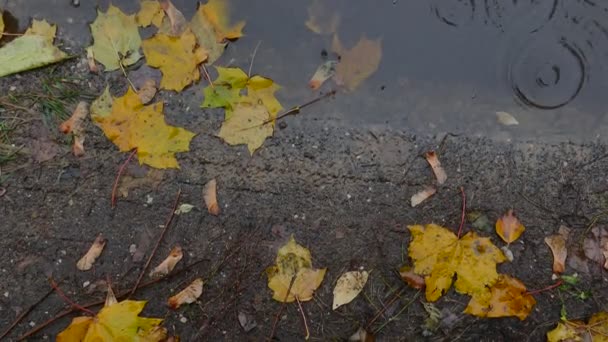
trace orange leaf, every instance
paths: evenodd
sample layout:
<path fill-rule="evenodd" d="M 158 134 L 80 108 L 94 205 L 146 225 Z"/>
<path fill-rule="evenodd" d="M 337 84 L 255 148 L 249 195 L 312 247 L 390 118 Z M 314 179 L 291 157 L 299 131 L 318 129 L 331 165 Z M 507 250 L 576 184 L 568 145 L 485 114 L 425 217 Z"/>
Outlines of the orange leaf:
<path fill-rule="evenodd" d="M 429 151 L 425 153 L 425 158 L 431 167 L 435 175 L 438 184 L 443 184 L 447 179 L 447 175 L 443 167 L 442 167 L 437 155 L 435 151 Z"/>
<path fill-rule="evenodd" d="M 417 289 L 424 289 L 425 287 L 425 281 L 423 277 L 414 273 L 414 271 L 408 266 L 403 266 L 399 271 L 399 273 L 402 279 L 403 280 L 411 287 Z"/>
<path fill-rule="evenodd" d="M 514 214 L 511 208 L 507 213 L 497 220 L 495 227 L 497 233 L 501 238 L 504 241 L 509 244 L 514 241 L 518 239 L 525 230 L 525 228 Z"/>
<path fill-rule="evenodd" d="M 490 296 L 485 295 L 473 296 L 463 312 L 480 317 L 494 318 L 501 317 L 515 316 L 522 320 L 526 319 L 536 302 L 534 298 L 528 293 L 524 284 L 517 279 L 501 273 L 498 280 L 490 289 Z"/>
<path fill-rule="evenodd" d="M 552 235 L 544 238 L 545 243 L 549 246 L 552 252 L 554 261 L 553 264 L 553 273 L 563 273 L 565 270 L 565 263 L 567 256 L 567 251 L 566 242 L 568 238 L 569 233 L 569 229 L 563 225 L 559 230 L 558 234 Z"/>

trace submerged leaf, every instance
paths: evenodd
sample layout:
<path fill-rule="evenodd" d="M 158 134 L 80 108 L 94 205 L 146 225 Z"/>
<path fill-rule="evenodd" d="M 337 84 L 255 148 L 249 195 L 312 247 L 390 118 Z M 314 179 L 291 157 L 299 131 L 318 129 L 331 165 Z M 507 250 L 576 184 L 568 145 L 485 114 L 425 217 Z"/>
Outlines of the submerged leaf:
<path fill-rule="evenodd" d="M 310 251 L 297 243 L 292 235 L 289 242 L 279 249 L 276 260 L 276 265 L 267 268 L 266 272 L 268 276 L 268 287 L 273 290 L 273 299 L 280 302 L 294 302 L 296 298 L 300 301 L 307 301 L 312 299 L 314 291 L 320 286 L 326 272 L 326 268 L 320 269 L 313 269 Z"/>
<path fill-rule="evenodd" d="M 340 15 L 329 8 L 329 2 L 322 0 L 313 0 L 308 9 L 308 20 L 304 23 L 312 32 L 319 34 L 331 34 L 335 33 L 340 22 Z"/>
<path fill-rule="evenodd" d="M 525 285 L 517 279 L 504 274 L 501 274 L 496 282 L 490 289 L 491 295 L 489 298 L 487 296 L 481 297 L 473 296 L 463 312 L 480 317 L 487 317 L 491 318 L 515 316 L 522 320 L 526 319 L 536 302 L 532 295 L 528 294 Z"/>
<path fill-rule="evenodd" d="M 199 2 L 199 6 L 190 23 L 190 28 L 197 38 L 198 44 L 206 50 L 208 54 L 206 64 L 211 65 L 222 55 L 226 47 L 227 43 L 223 42 L 218 42 L 216 38 L 216 32 L 213 26 L 204 13 L 203 7 Z"/>
<path fill-rule="evenodd" d="M 224 0 L 209 0 L 206 4 L 201 7 L 204 15 L 208 21 L 214 28 L 216 35 L 216 41 L 221 42 L 225 39 L 235 39 L 240 37 L 243 35 L 242 31 L 245 25 L 245 21 L 240 21 L 232 25 L 229 24 L 229 10 L 228 1 Z"/>
<path fill-rule="evenodd" d="M 338 84 L 343 84 L 348 90 L 352 91 L 356 89 L 361 83 L 375 72 L 379 66 L 382 54 L 382 45 L 381 40 L 372 40 L 368 39 L 364 36 L 360 38 L 356 45 L 350 49 L 344 48 L 336 35 L 334 35 L 332 46 L 333 51 L 340 56 L 340 61 L 337 65 L 335 79 Z"/>
<path fill-rule="evenodd" d="M 367 282 L 369 273 L 365 271 L 351 271 L 343 274 L 339 277 L 333 292 L 333 310 L 335 310 L 342 305 L 350 303 L 360 293 Z"/>

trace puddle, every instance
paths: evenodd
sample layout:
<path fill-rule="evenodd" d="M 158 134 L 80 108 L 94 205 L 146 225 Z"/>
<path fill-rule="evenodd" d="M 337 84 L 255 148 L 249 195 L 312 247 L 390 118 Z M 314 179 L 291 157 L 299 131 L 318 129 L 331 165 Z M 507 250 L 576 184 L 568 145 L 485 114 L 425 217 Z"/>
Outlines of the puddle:
<path fill-rule="evenodd" d="M 357 1 L 335 0 L 327 10 L 340 16 L 337 32 L 345 46 L 353 46 L 361 36 L 382 39 L 382 58 L 379 69 L 355 91 L 338 95 L 334 101 L 317 106 L 302 114 L 295 126 L 310 120 L 322 121 L 329 125 L 380 126 L 429 134 L 448 132 L 502 139 L 540 139 L 550 141 L 573 141 L 606 140 L 608 95 L 608 3 L 588 0 L 431 0 Z M 304 103 L 315 95 L 306 85 L 318 65 L 323 61 L 322 51 L 331 51 L 331 36 L 316 35 L 305 26 L 311 1 L 286 2 L 281 0 L 267 0 L 262 4 L 246 0 L 232 0 L 233 17 L 246 19 L 245 36 L 230 46 L 218 64 L 248 68 L 253 50 L 260 41 L 253 71 L 273 78 L 284 87 L 279 96 L 286 107 Z M 73 7 L 70 0 L 9 0 L 4 7 L 15 15 L 21 25 L 27 25 L 31 17 L 44 18 L 60 24 L 60 35 L 82 47 L 91 42 L 87 24 L 96 17 L 94 3 L 82 1 L 79 7 Z M 516 126 L 501 126 L 496 117 L 496 111 L 511 113 L 520 123 Z M 189 17 L 194 13 L 196 2 L 175 0 L 175 4 Z M 137 10 L 137 1 L 112 1 L 125 11 Z M 328 90 L 333 86 L 326 84 L 323 89 Z"/>

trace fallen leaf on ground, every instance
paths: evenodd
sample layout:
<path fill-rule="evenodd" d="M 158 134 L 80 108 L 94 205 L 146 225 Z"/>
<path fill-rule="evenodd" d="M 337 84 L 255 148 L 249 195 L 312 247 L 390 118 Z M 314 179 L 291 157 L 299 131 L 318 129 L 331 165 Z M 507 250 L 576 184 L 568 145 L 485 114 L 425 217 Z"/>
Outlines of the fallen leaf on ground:
<path fill-rule="evenodd" d="M 160 84 L 161 88 L 169 90 L 181 91 L 188 85 L 200 79 L 200 73 L 198 67 L 207 57 L 206 51 L 202 47 L 197 47 L 196 38 L 189 28 L 178 37 L 174 37 L 161 33 L 157 34 L 151 38 L 144 40 L 142 44 L 143 51 L 148 65 L 160 69 L 163 75 Z"/>
<path fill-rule="evenodd" d="M 568 253 L 566 244 L 570 230 L 566 227 L 562 226 L 559 230 L 558 234 L 552 235 L 544 238 L 545 243 L 549 246 L 552 252 L 553 256 L 553 266 L 552 268 L 554 273 L 563 273 L 565 270 L 565 264 Z"/>
<path fill-rule="evenodd" d="M 107 241 L 103 238 L 102 234 L 99 234 L 89 249 L 84 256 L 80 258 L 76 265 L 79 270 L 84 271 L 90 270 L 96 260 L 101 254 L 105 246 Z"/>
<path fill-rule="evenodd" d="M 525 228 L 514 214 L 512 208 L 504 215 L 498 219 L 495 225 L 496 232 L 501 238 L 505 242 L 509 244 L 514 241 L 518 239 L 525 230 Z"/>
<path fill-rule="evenodd" d="M 411 287 L 417 289 L 423 289 L 425 286 L 425 282 L 424 278 L 414 272 L 410 266 L 403 266 L 399 271 L 399 273 L 402 279 L 403 280 Z"/>
<path fill-rule="evenodd" d="M 494 228 L 494 224 L 490 221 L 487 215 L 480 211 L 474 211 L 467 212 L 466 217 L 473 227 L 480 231 L 486 232 L 488 233 Z"/>
<path fill-rule="evenodd" d="M 332 46 L 333 51 L 340 56 L 340 60 L 336 67 L 336 72 L 335 77 L 337 83 L 345 86 L 348 90 L 352 91 L 356 89 L 361 83 L 375 72 L 379 66 L 382 54 L 382 45 L 381 40 L 372 40 L 368 39 L 364 36 L 360 38 L 356 45 L 350 49 L 344 48 L 336 35 L 334 35 Z"/>
<path fill-rule="evenodd" d="M 447 229 L 434 224 L 429 224 L 425 226 L 419 225 L 408 226 L 412 236 L 412 240 L 409 246 L 409 255 L 414 263 L 414 272 L 425 277 L 427 301 L 433 302 L 440 298 L 451 286 L 455 274 L 457 276 L 454 285 L 457 292 L 474 296 L 480 296 L 488 292 L 486 288 L 493 285 L 498 279 L 498 275 L 495 264 L 504 262 L 505 258 L 502 252 L 487 238 L 478 236 L 473 232 L 468 233 L 460 239 L 453 233 Z"/>
<path fill-rule="evenodd" d="M 233 107 L 230 118 L 225 120 L 217 136 L 221 138 L 230 145 L 237 145 L 246 144 L 251 155 L 260 147 L 262 146 L 266 138 L 272 136 L 273 132 L 272 125 L 264 123 L 271 117 L 268 111 L 263 105 L 252 105 L 248 103 L 241 103 Z"/>
<path fill-rule="evenodd" d="M 152 101 L 157 92 L 156 83 L 154 79 L 148 79 L 144 81 L 144 82 L 137 92 L 143 105 L 147 104 L 151 101 Z"/>
<path fill-rule="evenodd" d="M 255 318 L 251 315 L 245 312 L 241 311 L 238 312 L 238 317 L 239 323 L 246 333 L 254 329 L 257 325 Z"/>
<path fill-rule="evenodd" d="M 584 254 L 588 259 L 600 264 L 604 264 L 604 268 L 608 269 L 608 229 L 605 228 L 595 227 L 591 229 L 592 237 L 586 237 L 583 242 L 583 248 Z"/>
<path fill-rule="evenodd" d="M 150 187 L 154 189 L 161 183 L 164 177 L 164 171 L 156 169 L 150 169 L 144 176 L 136 177 L 138 176 L 126 175 L 122 176 L 118 188 L 118 193 L 123 197 L 128 197 L 129 191 L 136 188 L 146 187 Z"/>
<path fill-rule="evenodd" d="M 482 299 L 474 295 L 463 312 L 480 317 L 494 318 L 514 316 L 524 321 L 530 313 L 536 302 L 532 295 L 528 294 L 525 285 L 517 279 L 501 273 L 498 279 L 490 289 L 491 295 L 488 299 L 485 295 Z"/>
<path fill-rule="evenodd" d="M 340 20 L 339 14 L 329 8 L 328 9 L 330 3 L 322 0 L 313 0 L 308 9 L 308 20 L 304 23 L 312 32 L 319 34 L 331 34 L 335 33 L 338 27 Z"/>
<path fill-rule="evenodd" d="M 506 112 L 501 111 L 497 111 L 496 114 L 499 123 L 506 126 L 514 125 L 518 125 L 519 123 L 512 115 Z"/>
<path fill-rule="evenodd" d="M 374 335 L 365 330 L 362 326 L 354 334 L 350 336 L 348 341 L 355 342 L 373 342 L 376 340 L 375 339 Z"/>
<path fill-rule="evenodd" d="M 163 19 L 158 32 L 159 33 L 174 37 L 182 35 L 187 28 L 188 24 L 186 19 L 181 11 L 180 11 L 173 5 L 171 1 L 167 0 L 160 0 L 160 4 L 166 15 Z"/>
<path fill-rule="evenodd" d="M 202 106 L 204 108 L 219 108 L 232 109 L 233 104 L 240 102 L 241 98 L 240 92 L 244 89 L 247 84 L 248 78 L 247 74 L 241 68 L 233 68 L 215 67 L 218 73 L 218 77 L 213 82 L 214 87 L 210 85 L 203 89 L 204 99 Z"/>
<path fill-rule="evenodd" d="M 257 75 L 250 78 L 247 82 L 247 96 L 242 100 L 255 104 L 262 104 L 268 111 L 270 115 L 270 119 L 274 120 L 278 114 L 283 108 L 275 96 L 275 92 L 282 88 L 271 79 Z"/>
<path fill-rule="evenodd" d="M 150 277 L 155 277 L 164 276 L 170 273 L 174 269 L 178 262 L 182 259 L 183 255 L 182 247 L 178 246 L 173 247 L 166 259 L 162 262 L 150 272 Z"/>
<path fill-rule="evenodd" d="M 331 61 L 326 61 L 319 66 L 313 75 L 311 79 L 308 84 L 311 89 L 315 90 L 320 88 L 324 82 L 335 75 L 337 61 L 333 61 L 329 60 Z"/>
<path fill-rule="evenodd" d="M 161 4 L 156 0 L 143 0 L 140 4 L 140 11 L 136 14 L 135 19 L 139 26 L 146 27 L 152 25 L 159 27 L 161 26 L 165 13 L 161 7 Z"/>
<path fill-rule="evenodd" d="M 434 151 L 430 151 L 425 153 L 425 158 L 431 167 L 436 178 L 438 184 L 443 184 L 447 179 L 447 175 L 443 167 L 442 167 L 437 155 Z"/>
<path fill-rule="evenodd" d="M 431 186 L 427 186 L 422 190 L 418 192 L 411 197 L 411 207 L 415 207 L 436 193 L 436 189 L 435 188 Z"/>
<path fill-rule="evenodd" d="M 100 71 L 99 70 L 95 61 L 93 48 L 92 47 L 88 47 L 87 49 L 86 47 L 87 57 L 87 62 L 89 69 L 90 72 L 93 73 L 97 73 Z"/>
<path fill-rule="evenodd" d="M 107 137 L 124 153 L 137 148 L 137 154 L 140 164 L 144 163 L 156 168 L 180 168 L 175 157 L 175 153 L 188 151 L 190 140 L 196 135 L 182 128 L 167 125 L 164 120 L 163 112 L 163 103 L 159 102 L 145 106 L 137 94 L 130 87 L 124 96 L 114 99 L 108 114 L 109 91 L 107 89 L 91 106 L 91 116 L 94 121 L 104 132 Z"/>
<path fill-rule="evenodd" d="M 206 62 L 209 65 L 213 64 L 223 53 L 227 44 L 226 42 L 218 42 L 216 39 L 216 32 L 212 25 L 206 17 L 204 13 L 203 6 L 199 3 L 198 9 L 192 18 L 189 25 L 196 37 L 199 45 L 207 51 L 208 56 Z"/>
<path fill-rule="evenodd" d="M 342 305 L 350 303 L 362 290 L 367 282 L 369 274 L 365 271 L 353 271 L 342 274 L 338 279 L 336 285 L 333 291 L 333 310 L 335 310 Z"/>
<path fill-rule="evenodd" d="M 152 342 L 163 341 L 166 337 L 166 329 L 159 326 L 164 320 L 159 318 L 151 318 L 139 317 L 139 314 L 143 309 L 147 301 L 140 301 L 126 300 L 118 302 L 109 288 L 106 304 L 94 317 L 83 316 L 74 318 L 69 326 L 57 335 L 56 342 L 89 341 L 141 341 Z"/>
<path fill-rule="evenodd" d="M 436 333 L 440 326 L 442 315 L 441 311 L 433 304 L 431 303 L 422 302 L 424 309 L 429 316 L 425 318 L 423 327 L 424 329 L 423 334 L 428 335 L 432 335 Z"/>
<path fill-rule="evenodd" d="M 216 179 L 212 179 L 204 186 L 203 191 L 203 198 L 206 205 L 209 213 L 217 217 L 220 213 L 220 208 L 217 199 L 217 184 Z"/>
<path fill-rule="evenodd" d="M 33 20 L 32 25 L 25 34 L 4 45 L 0 50 L 0 77 L 48 65 L 62 60 L 68 58 L 68 55 L 53 45 L 57 26 L 48 24 L 46 21 Z"/>
<path fill-rule="evenodd" d="M 96 19 L 91 25 L 91 30 L 94 41 L 92 48 L 95 59 L 104 65 L 106 71 L 110 71 L 119 69 L 121 65 L 124 67 L 131 65 L 138 61 L 141 57 L 139 50 L 141 44 L 141 40 L 135 19 L 135 15 L 127 16 L 118 8 L 110 4 L 106 13 L 104 13 L 98 10 Z"/>
<path fill-rule="evenodd" d="M 558 323 L 557 327 L 547 333 L 547 342 L 554 342 L 585 341 L 604 341 L 608 340 L 608 312 L 603 311 L 594 314 L 589 320 L 587 324 L 581 321 L 570 321 L 568 320 Z"/>
<path fill-rule="evenodd" d="M 288 243 L 281 247 L 278 251 L 276 259 L 276 265 L 268 267 L 266 271 L 268 278 L 268 287 L 273 290 L 273 299 L 280 302 L 291 302 L 295 301 L 297 296 L 299 301 L 307 301 L 312 299 L 314 291 L 318 288 L 323 280 L 327 269 L 313 269 L 310 251 L 297 243 L 292 235 Z"/>
<path fill-rule="evenodd" d="M 61 150 L 58 144 L 53 141 L 50 136 L 47 129 L 42 135 L 37 136 L 33 139 L 28 142 L 28 146 L 32 154 L 32 157 L 36 162 L 41 163 L 48 161 L 54 158 Z"/>
<path fill-rule="evenodd" d="M 185 203 L 183 204 L 182 204 L 176 209 L 174 213 L 177 215 L 188 213 L 194 208 L 194 205 Z"/>
<path fill-rule="evenodd" d="M 181 291 L 177 294 L 169 298 L 168 303 L 169 307 L 173 309 L 178 309 L 181 305 L 194 303 L 201 295 L 203 290 L 203 285 L 204 283 L 202 278 L 197 278 L 189 285 L 185 289 Z"/>
<path fill-rule="evenodd" d="M 228 1 L 224 0 L 209 0 L 206 4 L 201 7 L 204 15 L 208 21 L 214 28 L 216 35 L 216 41 L 221 42 L 227 39 L 235 39 L 240 37 L 243 35 L 242 31 L 245 25 L 245 21 L 240 21 L 232 25 L 229 22 L 229 8 Z"/>
<path fill-rule="evenodd" d="M 0 38 L 2 37 L 4 30 L 4 25 L 5 27 L 4 23 L 3 18 L 3 13 L 4 12 L 0 11 Z"/>
<path fill-rule="evenodd" d="M 84 142 L 85 138 L 84 133 L 84 128 L 83 126 L 85 118 L 89 116 L 89 110 L 88 105 L 85 101 L 80 101 L 76 107 L 71 117 L 60 125 L 59 129 L 62 133 L 67 134 L 72 133 L 74 139 L 72 151 L 75 156 L 80 156 L 84 155 Z"/>

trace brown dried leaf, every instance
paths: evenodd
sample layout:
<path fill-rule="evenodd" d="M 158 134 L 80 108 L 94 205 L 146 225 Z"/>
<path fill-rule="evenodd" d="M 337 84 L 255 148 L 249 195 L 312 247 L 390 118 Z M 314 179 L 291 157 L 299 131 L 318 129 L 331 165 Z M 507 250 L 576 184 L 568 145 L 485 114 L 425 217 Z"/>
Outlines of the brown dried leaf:
<path fill-rule="evenodd" d="M 349 339 L 348 341 L 355 342 L 374 342 L 376 338 L 372 334 L 365 330 L 365 328 L 361 327 L 360 327 L 358 331 L 353 334 Z"/>
<path fill-rule="evenodd" d="M 565 264 L 567 256 L 567 249 L 566 245 L 568 234 L 564 231 L 560 229 L 561 234 L 557 234 L 549 236 L 544 239 L 545 243 L 549 246 L 552 252 L 554 261 L 553 264 L 553 273 L 563 273 L 565 270 Z"/>
<path fill-rule="evenodd" d="M 425 158 L 431 167 L 435 175 L 438 184 L 443 184 L 447 179 L 447 175 L 441 164 L 435 151 L 429 151 L 425 153 Z"/>
<path fill-rule="evenodd" d="M 100 71 L 99 70 L 96 64 L 94 54 L 92 47 L 89 47 L 86 49 L 87 53 L 87 61 L 90 72 L 94 73 L 98 73 Z"/>
<path fill-rule="evenodd" d="M 514 241 L 518 239 L 525 230 L 525 228 L 514 214 L 513 210 L 511 208 L 507 213 L 497 220 L 495 227 L 497 233 L 501 238 L 504 241 L 509 244 Z"/>
<path fill-rule="evenodd" d="M 176 37 L 181 35 L 185 31 L 188 26 L 187 20 L 182 13 L 173 5 L 171 1 L 167 0 L 161 0 L 161 7 L 165 12 L 167 16 L 163 20 L 158 32 L 161 33 Z"/>
<path fill-rule="evenodd" d="M 435 188 L 431 186 L 427 186 L 422 190 L 415 194 L 411 197 L 411 207 L 415 207 L 436 193 L 436 189 Z"/>
<path fill-rule="evenodd" d="M 183 290 L 177 294 L 169 298 L 168 303 L 169 307 L 173 309 L 177 309 L 184 304 L 189 304 L 194 302 L 201 296 L 203 288 L 204 283 L 202 278 L 197 278 L 187 287 Z"/>
<path fill-rule="evenodd" d="M 103 238 L 102 234 L 99 234 L 87 252 L 77 263 L 77 268 L 82 271 L 86 271 L 91 269 L 96 259 L 100 256 L 107 241 Z"/>
<path fill-rule="evenodd" d="M 219 205 L 217 201 L 217 184 L 216 179 L 212 179 L 204 186 L 203 191 L 203 197 L 209 213 L 217 217 L 220 213 L 220 209 Z"/>
<path fill-rule="evenodd" d="M 75 156 L 80 156 L 84 155 L 84 142 L 85 138 L 84 133 L 84 122 L 85 118 L 89 115 L 89 108 L 87 103 L 83 101 L 79 102 L 72 115 L 69 119 L 65 121 L 60 125 L 59 129 L 63 134 L 73 133 L 74 139 L 73 145 L 72 149 Z"/>
<path fill-rule="evenodd" d="M 156 95 L 157 89 L 155 80 L 150 78 L 151 79 L 146 79 L 143 84 L 140 88 L 137 93 L 141 101 L 144 105 L 148 103 L 153 100 L 154 96 Z"/>
<path fill-rule="evenodd" d="M 164 170 L 155 169 L 151 169 L 142 177 L 138 177 L 134 175 L 126 175 L 121 178 L 119 186 L 118 191 L 122 197 L 128 197 L 129 191 L 136 188 L 149 187 L 155 189 L 162 181 L 164 177 Z"/>
<path fill-rule="evenodd" d="M 164 276 L 170 273 L 174 268 L 178 262 L 182 259 L 183 255 L 182 248 L 178 245 L 172 249 L 166 259 L 151 271 L 150 277 Z"/>
<path fill-rule="evenodd" d="M 403 266 L 399 271 L 399 273 L 402 279 L 403 280 L 411 287 L 417 289 L 424 289 L 425 287 L 425 281 L 423 277 L 413 272 L 412 268 L 409 266 Z"/>

